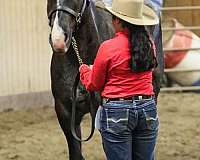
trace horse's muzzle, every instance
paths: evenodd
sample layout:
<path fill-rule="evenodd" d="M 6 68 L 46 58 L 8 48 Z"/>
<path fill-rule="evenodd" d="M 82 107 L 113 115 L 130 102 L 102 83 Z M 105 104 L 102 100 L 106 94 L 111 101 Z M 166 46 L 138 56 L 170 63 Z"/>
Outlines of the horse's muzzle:
<path fill-rule="evenodd" d="M 51 34 L 50 34 L 49 38 L 49 42 L 54 53 L 61 55 L 64 55 L 68 50 L 70 46 L 70 43 L 68 38 L 67 41 L 63 41 L 62 39 L 54 39 L 54 41 L 52 41 Z"/>

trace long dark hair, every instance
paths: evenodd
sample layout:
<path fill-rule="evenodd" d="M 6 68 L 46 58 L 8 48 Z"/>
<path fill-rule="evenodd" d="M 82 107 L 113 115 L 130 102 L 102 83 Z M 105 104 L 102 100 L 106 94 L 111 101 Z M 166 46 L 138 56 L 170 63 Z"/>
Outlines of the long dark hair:
<path fill-rule="evenodd" d="M 157 61 L 155 55 L 156 55 L 154 45 L 149 33 L 143 25 L 137 25 L 131 24 L 125 21 L 120 19 L 121 23 L 123 28 L 128 28 L 129 32 L 129 44 L 130 48 L 131 56 L 130 66 L 133 71 L 140 72 L 151 70 L 151 69 L 156 67 L 157 65 Z M 115 16 L 113 16 L 113 19 L 118 18 Z"/>

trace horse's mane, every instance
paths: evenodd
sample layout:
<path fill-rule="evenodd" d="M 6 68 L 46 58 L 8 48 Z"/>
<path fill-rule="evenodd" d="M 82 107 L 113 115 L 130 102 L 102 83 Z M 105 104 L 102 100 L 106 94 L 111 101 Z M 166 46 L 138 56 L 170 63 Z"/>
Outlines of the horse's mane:
<path fill-rule="evenodd" d="M 106 34 L 103 33 L 110 33 L 111 36 L 112 34 L 113 36 L 114 32 L 111 21 L 112 20 L 111 18 L 111 14 L 105 9 L 105 5 L 103 1 L 101 0 L 96 0 L 95 2 L 91 1 L 91 5 L 93 12 L 94 10 L 95 17 L 95 21 L 98 27 L 99 31 L 101 34 L 101 42 L 109 38 L 112 38 Z"/>

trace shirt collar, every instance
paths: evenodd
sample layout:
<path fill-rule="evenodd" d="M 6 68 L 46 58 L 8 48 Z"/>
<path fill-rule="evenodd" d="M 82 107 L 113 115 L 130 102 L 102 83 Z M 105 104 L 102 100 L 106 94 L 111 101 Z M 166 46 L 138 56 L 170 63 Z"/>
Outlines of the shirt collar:
<path fill-rule="evenodd" d="M 128 36 L 129 32 L 129 30 L 127 29 L 125 29 L 122 31 L 115 32 L 117 33 L 114 35 L 118 36 L 123 35 Z"/>

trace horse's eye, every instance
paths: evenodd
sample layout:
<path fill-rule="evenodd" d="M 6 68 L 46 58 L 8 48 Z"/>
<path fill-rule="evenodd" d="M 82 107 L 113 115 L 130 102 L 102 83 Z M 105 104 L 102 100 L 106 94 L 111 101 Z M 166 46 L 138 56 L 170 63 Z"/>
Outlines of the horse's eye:
<path fill-rule="evenodd" d="M 65 37 L 65 43 L 68 39 L 69 38 L 67 33 L 64 33 Z"/>

